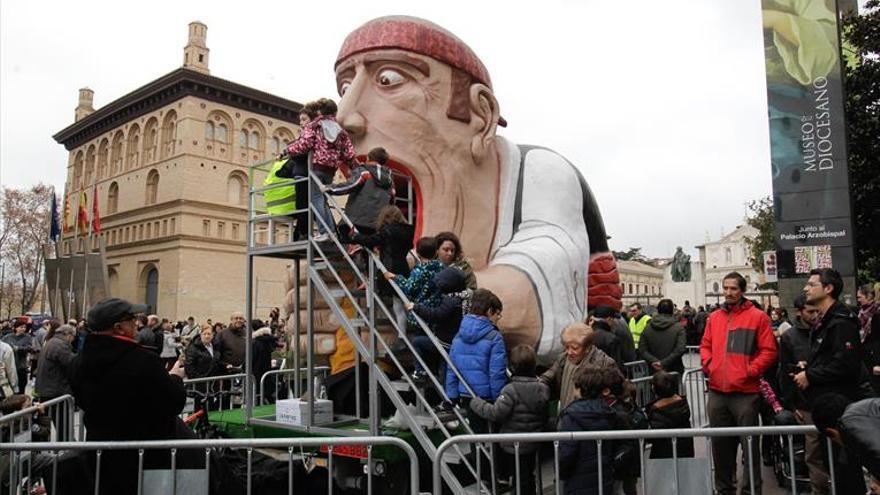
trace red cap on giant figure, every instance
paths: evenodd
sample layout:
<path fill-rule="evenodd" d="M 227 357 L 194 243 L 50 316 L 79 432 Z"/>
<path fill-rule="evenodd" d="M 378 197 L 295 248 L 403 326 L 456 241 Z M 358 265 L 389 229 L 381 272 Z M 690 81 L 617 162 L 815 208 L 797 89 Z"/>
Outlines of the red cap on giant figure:
<path fill-rule="evenodd" d="M 405 16 L 388 16 L 371 20 L 359 27 L 347 36 L 338 54 L 334 68 L 351 56 L 363 52 L 380 49 L 399 49 L 424 55 L 445 63 L 466 73 L 475 80 L 491 88 L 491 80 L 487 69 L 470 47 L 453 34 L 431 22 L 420 18 Z"/>

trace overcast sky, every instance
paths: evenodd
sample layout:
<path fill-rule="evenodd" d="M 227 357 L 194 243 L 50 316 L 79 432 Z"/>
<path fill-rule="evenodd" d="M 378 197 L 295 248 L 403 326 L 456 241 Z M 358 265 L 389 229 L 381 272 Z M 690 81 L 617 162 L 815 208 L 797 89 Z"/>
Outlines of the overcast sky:
<path fill-rule="evenodd" d="M 0 2 L 0 183 L 22 187 L 44 180 L 63 190 L 68 153 L 50 137 L 73 122 L 78 87 L 94 89 L 96 109 L 181 66 L 189 21 L 199 20 L 207 24 L 211 74 L 300 102 L 335 94 L 333 63 L 344 36 L 365 21 L 382 15 L 403 14 L 424 17 L 447 28 L 468 43 L 489 69 L 502 114 L 510 124 L 499 133 L 519 143 L 551 147 L 579 166 L 597 198 L 615 251 L 638 245 L 650 256 L 671 256 L 679 244 L 687 250 L 742 223 L 746 202 L 770 194 L 769 147 L 760 6 L 760 0 L 638 0 L 625 2 L 594 0 L 528 2 L 511 9 L 514 2 L 436 1 L 233 2 L 157 1 L 143 3 L 83 1 L 50 3 L 7 0 Z"/>

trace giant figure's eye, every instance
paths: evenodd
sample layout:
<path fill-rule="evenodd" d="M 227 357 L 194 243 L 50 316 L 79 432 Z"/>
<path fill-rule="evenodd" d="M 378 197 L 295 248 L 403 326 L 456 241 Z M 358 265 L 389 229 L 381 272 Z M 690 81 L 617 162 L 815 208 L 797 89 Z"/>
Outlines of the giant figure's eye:
<path fill-rule="evenodd" d="M 339 90 L 340 96 L 344 96 L 347 91 L 351 86 L 351 82 L 343 82 L 341 85 Z"/>
<path fill-rule="evenodd" d="M 398 72 L 394 70 L 390 69 L 383 69 L 378 73 L 377 78 L 379 85 L 389 87 L 387 86 L 392 86 L 405 82 L 405 77 Z"/>

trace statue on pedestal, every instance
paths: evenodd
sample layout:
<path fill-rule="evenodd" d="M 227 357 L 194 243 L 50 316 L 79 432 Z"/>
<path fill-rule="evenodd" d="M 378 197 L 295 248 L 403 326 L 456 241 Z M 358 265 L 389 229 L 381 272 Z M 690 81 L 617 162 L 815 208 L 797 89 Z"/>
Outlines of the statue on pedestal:
<path fill-rule="evenodd" d="M 671 277 L 674 282 L 690 282 L 691 278 L 690 256 L 684 253 L 682 247 L 679 246 L 675 252 L 671 266 Z"/>

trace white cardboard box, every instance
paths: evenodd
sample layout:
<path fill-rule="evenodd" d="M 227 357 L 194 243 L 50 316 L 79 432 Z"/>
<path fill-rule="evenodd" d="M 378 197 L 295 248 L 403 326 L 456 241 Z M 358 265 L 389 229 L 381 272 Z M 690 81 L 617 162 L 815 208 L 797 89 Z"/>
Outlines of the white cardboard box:
<path fill-rule="evenodd" d="M 294 399 L 285 399 L 276 401 L 276 418 L 279 422 L 301 426 L 306 424 L 308 413 L 309 415 L 309 401 L 296 398 Z M 314 425 L 325 424 L 333 421 L 333 401 L 325 399 L 316 399 L 314 402 L 315 406 L 314 419 Z"/>

